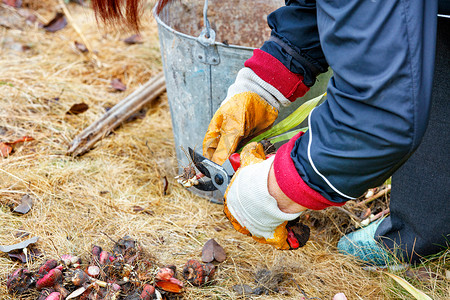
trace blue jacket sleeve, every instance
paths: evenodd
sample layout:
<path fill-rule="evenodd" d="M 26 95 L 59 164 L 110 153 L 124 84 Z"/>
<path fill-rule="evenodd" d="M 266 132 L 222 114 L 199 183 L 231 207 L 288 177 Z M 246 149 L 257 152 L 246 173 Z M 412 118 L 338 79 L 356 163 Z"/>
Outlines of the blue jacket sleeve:
<path fill-rule="evenodd" d="M 369 188 L 382 184 L 397 169 L 403 164 L 419 145 L 427 124 L 430 102 L 435 48 L 437 1 L 422 0 L 406 1 L 362 1 L 354 0 L 328 1 L 320 0 L 315 5 L 313 1 L 287 1 L 287 6 L 272 13 L 268 18 L 273 34 L 319 69 L 328 63 L 334 74 L 327 87 L 328 99 L 309 115 L 309 132 L 297 140 L 291 154 L 295 167 L 304 181 L 329 200 L 340 203 L 359 196 Z M 293 72 L 308 72 L 303 64 L 291 58 L 283 45 L 270 41 L 261 48 L 277 58 Z"/>
<path fill-rule="evenodd" d="M 306 0 L 298 1 L 287 0 L 285 6 L 280 8 L 268 16 L 268 24 L 272 30 L 270 39 L 264 43 L 261 49 L 275 57 L 287 67 L 291 72 L 303 75 L 305 85 L 310 87 L 314 84 L 316 76 L 320 73 L 326 72 L 328 68 L 327 62 L 321 49 L 317 25 L 316 8 L 315 2 Z"/>

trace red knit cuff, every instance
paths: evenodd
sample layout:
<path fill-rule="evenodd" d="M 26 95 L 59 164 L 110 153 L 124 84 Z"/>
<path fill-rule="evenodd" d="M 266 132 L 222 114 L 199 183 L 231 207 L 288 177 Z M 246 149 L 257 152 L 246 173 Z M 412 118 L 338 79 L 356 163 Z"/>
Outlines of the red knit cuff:
<path fill-rule="evenodd" d="M 301 178 L 296 169 L 293 161 L 290 155 L 296 140 L 304 134 L 301 132 L 295 136 L 287 143 L 280 147 L 277 151 L 273 165 L 276 180 L 278 185 L 285 195 L 295 202 L 307 208 L 314 210 L 320 210 L 330 206 L 341 206 L 346 203 L 338 203 L 330 201 L 325 198 L 319 193 L 308 186 Z"/>
<path fill-rule="evenodd" d="M 252 69 L 260 78 L 271 85 L 284 95 L 289 100 L 292 102 L 298 98 L 304 96 L 309 89 L 303 82 L 303 75 L 293 73 L 281 63 L 281 62 L 271 55 L 259 49 L 255 49 L 253 52 L 253 56 L 245 62 L 245 66 Z"/>

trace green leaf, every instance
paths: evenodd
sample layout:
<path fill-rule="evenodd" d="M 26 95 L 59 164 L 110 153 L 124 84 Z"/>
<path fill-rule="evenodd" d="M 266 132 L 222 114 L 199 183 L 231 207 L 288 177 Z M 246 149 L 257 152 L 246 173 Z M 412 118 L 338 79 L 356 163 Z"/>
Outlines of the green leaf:
<path fill-rule="evenodd" d="M 383 272 L 392 278 L 404 288 L 413 296 L 417 299 L 420 300 L 433 300 L 430 297 L 420 290 L 416 288 L 404 279 L 396 275 L 387 272 Z"/>
<path fill-rule="evenodd" d="M 306 119 L 309 114 L 312 110 L 326 94 L 326 93 L 323 94 L 304 103 L 291 114 L 283 120 L 268 130 L 254 138 L 249 142 L 258 142 L 265 139 L 279 135 L 288 131 L 297 126 Z"/>
<path fill-rule="evenodd" d="M 303 128 L 287 132 L 273 137 L 266 139 L 273 144 L 284 141 L 289 140 L 301 131 L 305 133 L 308 129 L 308 127 L 305 127 Z"/>

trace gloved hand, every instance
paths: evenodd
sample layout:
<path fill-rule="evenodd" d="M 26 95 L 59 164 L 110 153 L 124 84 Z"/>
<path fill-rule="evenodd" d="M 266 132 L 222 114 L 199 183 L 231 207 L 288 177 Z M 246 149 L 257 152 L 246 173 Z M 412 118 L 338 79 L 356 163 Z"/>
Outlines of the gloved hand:
<path fill-rule="evenodd" d="M 265 130 L 273 124 L 278 115 L 278 111 L 257 94 L 253 92 L 243 92 L 235 95 L 227 101 L 217 110 L 210 123 L 203 142 L 203 153 L 205 157 L 221 165 L 236 149 L 240 141 L 245 138 L 250 136 L 257 135 Z"/>
<path fill-rule="evenodd" d="M 258 242 L 272 245 L 276 248 L 282 250 L 295 249 L 304 245 L 309 237 L 309 228 L 294 227 L 303 232 L 288 230 L 289 226 L 294 224 L 288 222 L 294 220 L 299 217 L 300 213 L 291 214 L 282 212 L 278 207 L 277 200 L 269 194 L 267 181 L 270 169 L 274 159 L 274 155 L 266 160 L 262 145 L 257 143 L 250 143 L 244 147 L 241 153 L 241 166 L 232 179 L 225 194 L 224 209 L 225 214 L 237 231 L 250 236 Z M 297 233 L 301 236 L 306 234 L 303 230 L 307 231 L 306 240 L 297 239 Z"/>
<path fill-rule="evenodd" d="M 273 124 L 278 115 L 279 106 L 286 106 L 299 97 L 303 96 L 310 89 L 303 82 L 303 76 L 292 72 L 273 56 L 259 49 L 255 49 L 252 57 L 245 62 L 245 67 L 238 72 L 235 82 L 229 88 L 226 98 L 211 120 L 203 142 L 203 156 L 219 164 L 223 164 L 230 154 L 234 153 L 240 141 L 244 139 L 261 133 Z"/>

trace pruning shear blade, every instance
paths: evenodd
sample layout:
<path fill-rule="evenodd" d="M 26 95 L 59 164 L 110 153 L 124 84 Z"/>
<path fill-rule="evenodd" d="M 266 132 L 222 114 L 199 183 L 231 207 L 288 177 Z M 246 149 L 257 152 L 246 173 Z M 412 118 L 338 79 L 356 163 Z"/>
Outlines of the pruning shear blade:
<path fill-rule="evenodd" d="M 224 194 L 231 179 L 235 172 L 231 164 L 228 160 L 221 166 L 215 163 L 196 152 L 192 148 L 188 148 L 189 154 L 194 164 L 198 170 L 208 178 L 208 180 L 199 181 L 199 184 L 194 186 L 196 188 L 203 191 L 212 191 L 217 189 L 223 194 Z"/>

